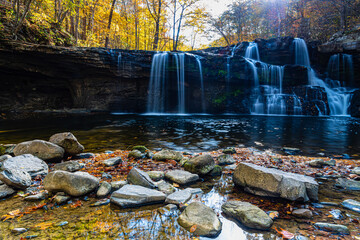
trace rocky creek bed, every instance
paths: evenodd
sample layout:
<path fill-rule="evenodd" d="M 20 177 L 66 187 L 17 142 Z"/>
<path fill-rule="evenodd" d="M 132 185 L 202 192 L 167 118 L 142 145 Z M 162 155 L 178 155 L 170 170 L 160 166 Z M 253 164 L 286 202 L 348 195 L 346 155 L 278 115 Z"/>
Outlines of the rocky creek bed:
<path fill-rule="evenodd" d="M 270 239 L 360 239 L 360 160 L 319 157 L 308 157 L 297 155 L 297 149 L 284 149 L 289 155 L 283 155 L 268 151 L 263 151 L 253 148 L 227 148 L 209 152 L 195 153 L 170 150 L 153 151 L 143 146 L 135 146 L 128 150 L 117 150 L 100 153 L 82 153 L 84 148 L 71 133 L 60 133 L 49 137 L 49 141 L 32 140 L 14 145 L 2 145 L 3 154 L 0 158 L 1 163 L 0 206 L 0 238 L 6 239 L 198 239 L 216 238 L 220 239 Z"/>

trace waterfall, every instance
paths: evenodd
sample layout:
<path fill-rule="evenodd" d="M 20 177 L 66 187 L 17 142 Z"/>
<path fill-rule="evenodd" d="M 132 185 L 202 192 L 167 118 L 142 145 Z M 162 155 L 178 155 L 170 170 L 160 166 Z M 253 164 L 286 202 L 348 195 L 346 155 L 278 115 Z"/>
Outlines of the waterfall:
<path fill-rule="evenodd" d="M 117 69 L 119 74 L 120 72 L 121 69 L 120 68 L 121 60 L 122 56 L 120 52 L 118 55 L 117 62 Z"/>
<path fill-rule="evenodd" d="M 194 55 L 198 65 L 200 77 L 201 89 L 202 110 L 203 113 L 206 113 L 205 96 L 205 91 L 204 93 L 205 89 L 204 86 L 203 73 L 202 69 L 201 58 L 200 56 Z"/>
<path fill-rule="evenodd" d="M 185 54 L 183 53 L 174 53 L 175 60 L 177 71 L 177 75 L 178 95 L 178 113 L 183 114 L 185 114 Z"/>
<path fill-rule="evenodd" d="M 352 84 L 354 75 L 353 62 L 352 55 L 346 54 L 335 54 L 330 57 L 327 68 L 327 73 L 329 78 L 342 82 L 345 86 L 344 81 L 348 81 L 347 82 Z"/>
<path fill-rule="evenodd" d="M 307 46 L 303 39 L 296 38 L 294 39 L 295 53 L 295 64 L 306 66 L 308 68 L 308 72 L 309 84 L 312 86 L 316 86 L 324 88 L 327 94 L 328 102 L 330 110 L 330 115 L 339 116 L 348 116 L 348 109 L 350 105 L 350 94 L 346 88 L 340 87 L 332 88 L 334 83 L 329 84 L 325 83 L 322 79 L 319 79 L 316 75 L 315 71 L 311 68 Z M 335 63 L 337 60 L 335 62 L 335 56 L 333 60 Z M 319 114 L 322 114 L 320 110 Z"/>
<path fill-rule="evenodd" d="M 245 52 L 245 58 L 247 58 L 255 60 L 260 61 L 260 57 L 258 48 L 258 44 L 253 42 L 251 42 L 247 48 Z"/>
<path fill-rule="evenodd" d="M 166 51 L 161 53 L 156 53 L 153 57 L 151 68 L 151 71 L 149 87 L 147 107 L 147 113 L 164 113 L 165 107 L 165 89 L 166 71 L 168 63 L 168 57 L 169 55 Z"/>

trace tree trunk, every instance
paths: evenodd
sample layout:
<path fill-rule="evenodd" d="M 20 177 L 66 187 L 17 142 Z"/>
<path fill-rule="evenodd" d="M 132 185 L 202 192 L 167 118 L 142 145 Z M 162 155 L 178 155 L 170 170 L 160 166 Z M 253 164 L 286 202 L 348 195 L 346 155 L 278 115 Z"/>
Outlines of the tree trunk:
<path fill-rule="evenodd" d="M 155 32 L 154 39 L 153 50 L 157 50 L 158 48 L 159 36 L 160 26 L 161 12 L 162 0 L 159 0 L 157 16 L 157 18 L 155 22 Z"/>
<path fill-rule="evenodd" d="M 107 29 L 107 32 L 105 42 L 105 48 L 107 48 L 109 44 L 109 35 L 111 27 L 112 18 L 115 5 L 116 1 L 117 0 L 113 0 L 112 2 L 109 18 Z"/>

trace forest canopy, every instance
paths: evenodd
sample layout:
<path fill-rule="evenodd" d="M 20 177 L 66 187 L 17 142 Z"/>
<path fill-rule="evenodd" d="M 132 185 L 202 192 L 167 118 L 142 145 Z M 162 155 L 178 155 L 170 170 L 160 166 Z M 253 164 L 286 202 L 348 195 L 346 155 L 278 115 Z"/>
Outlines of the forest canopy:
<path fill-rule="evenodd" d="M 359 30 L 360 0 L 241 0 L 233 1 L 221 15 L 215 15 L 208 11 L 205 4 L 206 0 L 0 0 L 1 5 L 0 14 L 0 38 L 54 45 L 67 45 L 91 47 L 103 47 L 142 50 L 189 50 L 200 48 L 231 45 L 243 41 L 252 41 L 257 38 L 269 38 L 285 36 L 300 37 L 308 41 L 326 42 L 333 34 L 340 31 L 347 32 Z"/>

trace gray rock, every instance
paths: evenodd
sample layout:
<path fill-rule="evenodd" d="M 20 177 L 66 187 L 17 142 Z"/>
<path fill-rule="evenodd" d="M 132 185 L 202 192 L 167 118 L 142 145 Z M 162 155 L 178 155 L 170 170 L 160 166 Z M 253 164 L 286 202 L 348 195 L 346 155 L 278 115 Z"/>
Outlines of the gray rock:
<path fill-rule="evenodd" d="M 352 199 L 348 199 L 344 201 L 341 204 L 344 208 L 354 211 L 358 213 L 360 213 L 360 202 Z"/>
<path fill-rule="evenodd" d="M 225 149 L 222 151 L 224 154 L 236 154 L 236 149 L 232 147 L 230 147 Z"/>
<path fill-rule="evenodd" d="M 108 173 L 104 172 L 103 171 L 101 178 L 110 179 L 112 179 L 112 175 Z"/>
<path fill-rule="evenodd" d="M 180 162 L 183 157 L 182 153 L 180 152 L 175 151 L 171 150 L 162 150 L 154 155 L 153 158 L 154 160 L 161 161 L 170 160 L 174 160 Z"/>
<path fill-rule="evenodd" d="M 144 154 L 138 150 L 131 150 L 133 151 L 129 152 L 128 157 L 129 158 L 139 159 L 144 158 L 145 154 Z"/>
<path fill-rule="evenodd" d="M 184 165 L 185 170 L 194 173 L 201 175 L 205 175 L 209 173 L 214 168 L 215 164 L 215 162 L 212 156 L 208 155 L 200 155 L 188 160 Z"/>
<path fill-rule="evenodd" d="M 339 206 L 339 204 L 334 202 L 320 202 L 320 204 L 328 206 Z"/>
<path fill-rule="evenodd" d="M 313 215 L 311 210 L 307 209 L 295 209 L 297 210 L 293 210 L 292 215 L 293 215 L 298 218 L 301 218 L 308 219 L 312 218 Z"/>
<path fill-rule="evenodd" d="M 43 191 L 37 194 L 33 195 L 32 195 L 25 197 L 25 199 L 23 200 L 30 201 L 34 201 L 43 200 L 47 198 L 48 194 L 48 192 L 47 191 Z"/>
<path fill-rule="evenodd" d="M 48 173 L 48 165 L 42 160 L 30 154 L 27 154 L 19 156 L 8 159 L 3 162 L 2 169 L 6 169 L 10 170 L 15 169 L 20 169 L 29 173 L 31 177 L 35 177 L 38 175 L 47 175 Z"/>
<path fill-rule="evenodd" d="M 95 203 L 90 205 L 90 207 L 95 207 L 102 206 L 110 204 L 110 199 L 105 198 L 105 199 L 100 200 L 96 202 Z"/>
<path fill-rule="evenodd" d="M 262 196 L 279 197 L 294 201 L 307 201 L 309 200 L 318 201 L 318 183 L 314 179 L 314 178 L 298 174 L 284 172 L 276 169 L 267 168 L 248 163 L 240 163 L 236 169 L 233 176 L 233 180 L 235 184 L 244 188 L 244 190 L 253 194 Z"/>
<path fill-rule="evenodd" d="M 348 228 L 346 226 L 337 224 L 332 224 L 328 223 L 318 222 L 319 223 L 315 223 L 315 226 L 321 230 L 322 230 L 335 233 L 346 234 L 346 235 L 350 234 L 350 232 Z"/>
<path fill-rule="evenodd" d="M 217 158 L 218 162 L 218 165 L 222 166 L 223 165 L 230 165 L 235 163 L 236 162 L 233 157 L 234 156 L 227 154 L 223 154 L 225 155 L 221 155 Z"/>
<path fill-rule="evenodd" d="M 16 191 L 10 187 L 4 184 L 5 185 L 1 185 L 0 188 L 0 199 L 2 199 L 11 195 L 15 193 Z"/>
<path fill-rule="evenodd" d="M 210 208 L 199 202 L 193 202 L 187 206 L 178 219 L 178 223 L 187 230 L 189 231 L 192 226 L 196 225 L 196 230 L 192 233 L 195 235 L 211 237 L 215 237 L 220 233 L 222 228 L 222 224 L 214 211 Z"/>
<path fill-rule="evenodd" d="M 138 185 L 149 188 L 156 188 L 156 184 L 154 183 L 146 172 L 141 171 L 141 170 L 136 168 L 132 168 L 127 177 L 127 181 L 131 184 L 136 185 Z"/>
<path fill-rule="evenodd" d="M 66 171 L 70 172 L 74 172 L 78 171 L 82 168 L 81 164 L 77 161 L 66 161 L 68 162 L 59 163 L 54 165 L 53 168 L 55 171 L 58 170 Z"/>
<path fill-rule="evenodd" d="M 12 156 L 10 155 L 4 155 L 0 156 L 0 162 L 2 162 L 8 159 L 12 158 Z"/>
<path fill-rule="evenodd" d="M 111 191 L 111 184 L 107 182 L 102 182 L 100 185 L 100 186 L 97 192 L 97 197 L 102 198 L 107 196 Z"/>
<path fill-rule="evenodd" d="M 165 175 L 164 172 L 160 171 L 148 171 L 147 173 L 152 180 L 155 181 L 159 181 L 163 179 L 164 179 Z"/>
<path fill-rule="evenodd" d="M 184 204 L 190 200 L 192 196 L 192 193 L 189 191 L 185 189 L 186 190 L 181 190 L 173 193 L 167 196 L 165 203 L 172 204 L 181 205 L 179 204 Z"/>
<path fill-rule="evenodd" d="M 41 140 L 35 140 L 31 141 L 23 142 L 19 144 L 14 148 L 14 152 L 15 156 L 17 156 L 25 154 L 31 154 L 41 159 L 46 161 L 49 160 L 61 160 L 63 157 L 65 152 L 63 148 L 53 143 Z"/>
<path fill-rule="evenodd" d="M 59 205 L 63 204 L 64 203 L 65 203 L 71 199 L 71 197 L 70 196 L 65 194 L 64 192 L 60 192 L 56 194 L 53 200 L 53 201 Z"/>
<path fill-rule="evenodd" d="M 113 193 L 110 198 L 111 202 L 124 208 L 132 207 L 136 207 L 146 205 L 159 203 L 163 203 L 165 201 L 166 195 L 162 192 L 137 185 L 126 185 L 121 188 Z"/>
<path fill-rule="evenodd" d="M 26 172 L 19 169 L 5 169 L 4 171 L 0 172 L 0 180 L 2 181 L 9 186 L 19 189 L 25 189 L 31 185 L 31 176 Z"/>
<path fill-rule="evenodd" d="M 312 167 L 321 168 L 325 166 L 334 166 L 336 165 L 336 161 L 334 160 L 326 161 L 323 159 L 314 159 L 316 160 L 309 161 L 308 164 Z"/>
<path fill-rule="evenodd" d="M 222 205 L 222 211 L 227 215 L 239 221 L 247 227 L 255 229 L 263 230 L 267 230 L 273 225 L 273 220 L 262 210 L 256 206 L 251 204 L 247 202 L 233 201 L 229 201 Z"/>
<path fill-rule="evenodd" d="M 331 214 L 332 218 L 339 220 L 345 219 L 345 218 L 341 210 L 337 209 L 332 209 L 332 210 L 328 212 Z"/>
<path fill-rule="evenodd" d="M 50 137 L 49 142 L 53 143 L 63 148 L 68 155 L 72 156 L 80 153 L 84 151 L 84 147 L 81 145 L 73 134 L 69 132 L 65 132 L 63 133 L 59 133 L 55 134 Z"/>
<path fill-rule="evenodd" d="M 26 228 L 14 228 L 10 231 L 15 234 L 19 234 L 24 233 L 28 231 Z"/>
<path fill-rule="evenodd" d="M 162 181 L 157 182 L 157 186 L 158 190 L 162 192 L 167 195 L 171 194 L 176 191 L 175 187 L 174 186 L 170 184 L 165 181 L 161 180 Z"/>
<path fill-rule="evenodd" d="M 121 163 L 122 163 L 122 161 L 121 157 L 115 157 L 113 158 L 107 159 L 103 161 L 104 164 L 109 167 L 117 165 Z"/>
<path fill-rule="evenodd" d="M 350 172 L 354 174 L 360 175 L 360 167 L 357 167 L 355 168 Z"/>
<path fill-rule="evenodd" d="M 64 192 L 71 196 L 75 196 L 75 197 L 84 195 L 93 191 L 99 186 L 99 179 L 93 176 L 86 172 L 78 172 L 72 173 L 64 171 L 55 171 L 50 173 L 44 178 L 43 183 L 44 188 L 50 192 Z"/>
<path fill-rule="evenodd" d="M 126 181 L 115 181 L 117 182 L 112 182 L 110 183 L 111 187 L 113 190 L 117 190 L 124 186 L 128 184 L 128 182 Z"/>
<path fill-rule="evenodd" d="M 360 191 L 360 181 L 356 181 L 351 179 L 340 178 L 336 180 L 336 182 L 335 186 L 340 188 L 342 189 L 354 191 Z"/>
<path fill-rule="evenodd" d="M 283 147 L 282 150 L 283 151 L 287 154 L 290 155 L 295 155 L 300 153 L 302 151 L 298 148 L 287 147 Z"/>
<path fill-rule="evenodd" d="M 74 156 L 72 156 L 72 159 L 75 160 L 80 159 L 84 159 L 95 158 L 95 154 L 91 153 L 81 153 L 79 154 L 78 154 Z"/>
<path fill-rule="evenodd" d="M 176 183 L 183 185 L 189 184 L 197 181 L 198 179 L 199 181 L 199 177 L 197 174 L 193 174 L 189 172 L 181 170 L 172 170 L 174 171 L 170 171 L 165 174 L 165 178 L 170 180 Z"/>

